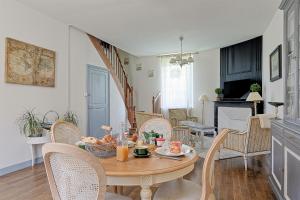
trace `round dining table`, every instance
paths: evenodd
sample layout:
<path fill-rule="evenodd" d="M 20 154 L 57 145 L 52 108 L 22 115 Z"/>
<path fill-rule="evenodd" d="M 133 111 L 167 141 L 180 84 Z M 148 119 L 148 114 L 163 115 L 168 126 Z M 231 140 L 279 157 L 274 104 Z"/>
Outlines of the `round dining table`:
<path fill-rule="evenodd" d="M 116 157 L 106 158 L 101 158 L 100 161 L 105 170 L 107 178 L 107 185 L 122 186 L 141 186 L 141 190 L 140 195 L 142 200 L 151 200 L 152 192 L 150 188 L 152 185 L 178 179 L 191 172 L 194 168 L 195 163 L 199 158 L 195 150 L 188 154 L 180 158 L 180 160 L 173 160 L 168 158 L 164 158 L 156 155 L 151 156 L 148 158 L 136 158 L 130 153 L 128 161 L 122 162 L 116 160 Z"/>

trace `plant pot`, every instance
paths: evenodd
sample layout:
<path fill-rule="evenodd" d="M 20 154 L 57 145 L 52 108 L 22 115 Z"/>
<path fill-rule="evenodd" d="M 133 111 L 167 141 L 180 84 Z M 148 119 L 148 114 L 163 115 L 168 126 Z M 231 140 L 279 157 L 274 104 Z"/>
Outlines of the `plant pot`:
<path fill-rule="evenodd" d="M 51 142 L 51 137 L 49 133 L 44 133 L 39 137 L 26 137 L 26 143 L 31 144 L 41 144 Z"/>
<path fill-rule="evenodd" d="M 217 101 L 222 101 L 223 97 L 223 95 L 222 94 L 218 94 L 216 98 Z"/>

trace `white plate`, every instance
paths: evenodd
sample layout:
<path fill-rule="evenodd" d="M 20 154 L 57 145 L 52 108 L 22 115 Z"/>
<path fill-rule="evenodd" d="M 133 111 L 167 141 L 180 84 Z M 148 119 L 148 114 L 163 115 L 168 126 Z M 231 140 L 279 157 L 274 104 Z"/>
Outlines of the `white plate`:
<path fill-rule="evenodd" d="M 182 146 L 182 150 L 181 152 L 177 154 L 173 153 L 171 153 L 169 148 L 167 147 L 160 147 L 155 150 L 156 153 L 161 155 L 166 156 L 176 157 L 185 155 L 191 152 L 192 150 L 192 148 L 187 145 L 183 144 Z"/>

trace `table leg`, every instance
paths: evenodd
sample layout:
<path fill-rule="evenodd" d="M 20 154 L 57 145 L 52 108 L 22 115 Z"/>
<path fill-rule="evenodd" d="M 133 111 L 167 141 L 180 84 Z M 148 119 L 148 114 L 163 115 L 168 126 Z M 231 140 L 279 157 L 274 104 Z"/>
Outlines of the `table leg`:
<path fill-rule="evenodd" d="M 31 144 L 31 148 L 32 160 L 32 168 L 35 164 L 35 151 L 34 146 L 35 145 Z"/>
<path fill-rule="evenodd" d="M 142 187 L 141 185 L 142 189 L 140 193 L 141 199 L 142 200 L 151 200 L 152 192 L 150 188 L 150 185 L 142 185 Z"/>
<path fill-rule="evenodd" d="M 204 132 L 202 131 L 198 132 L 200 133 L 200 148 L 203 149 L 204 149 Z"/>

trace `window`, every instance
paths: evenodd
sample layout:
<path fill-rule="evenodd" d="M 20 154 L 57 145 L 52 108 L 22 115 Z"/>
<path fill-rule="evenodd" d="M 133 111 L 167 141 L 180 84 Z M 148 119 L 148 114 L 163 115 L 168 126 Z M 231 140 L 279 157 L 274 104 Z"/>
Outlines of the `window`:
<path fill-rule="evenodd" d="M 188 109 L 193 107 L 193 64 L 184 65 L 182 68 L 178 65 L 169 64 L 170 57 L 161 57 L 161 70 L 162 86 L 161 90 L 162 98 L 162 108 L 165 113 L 170 108 L 186 108 Z"/>

